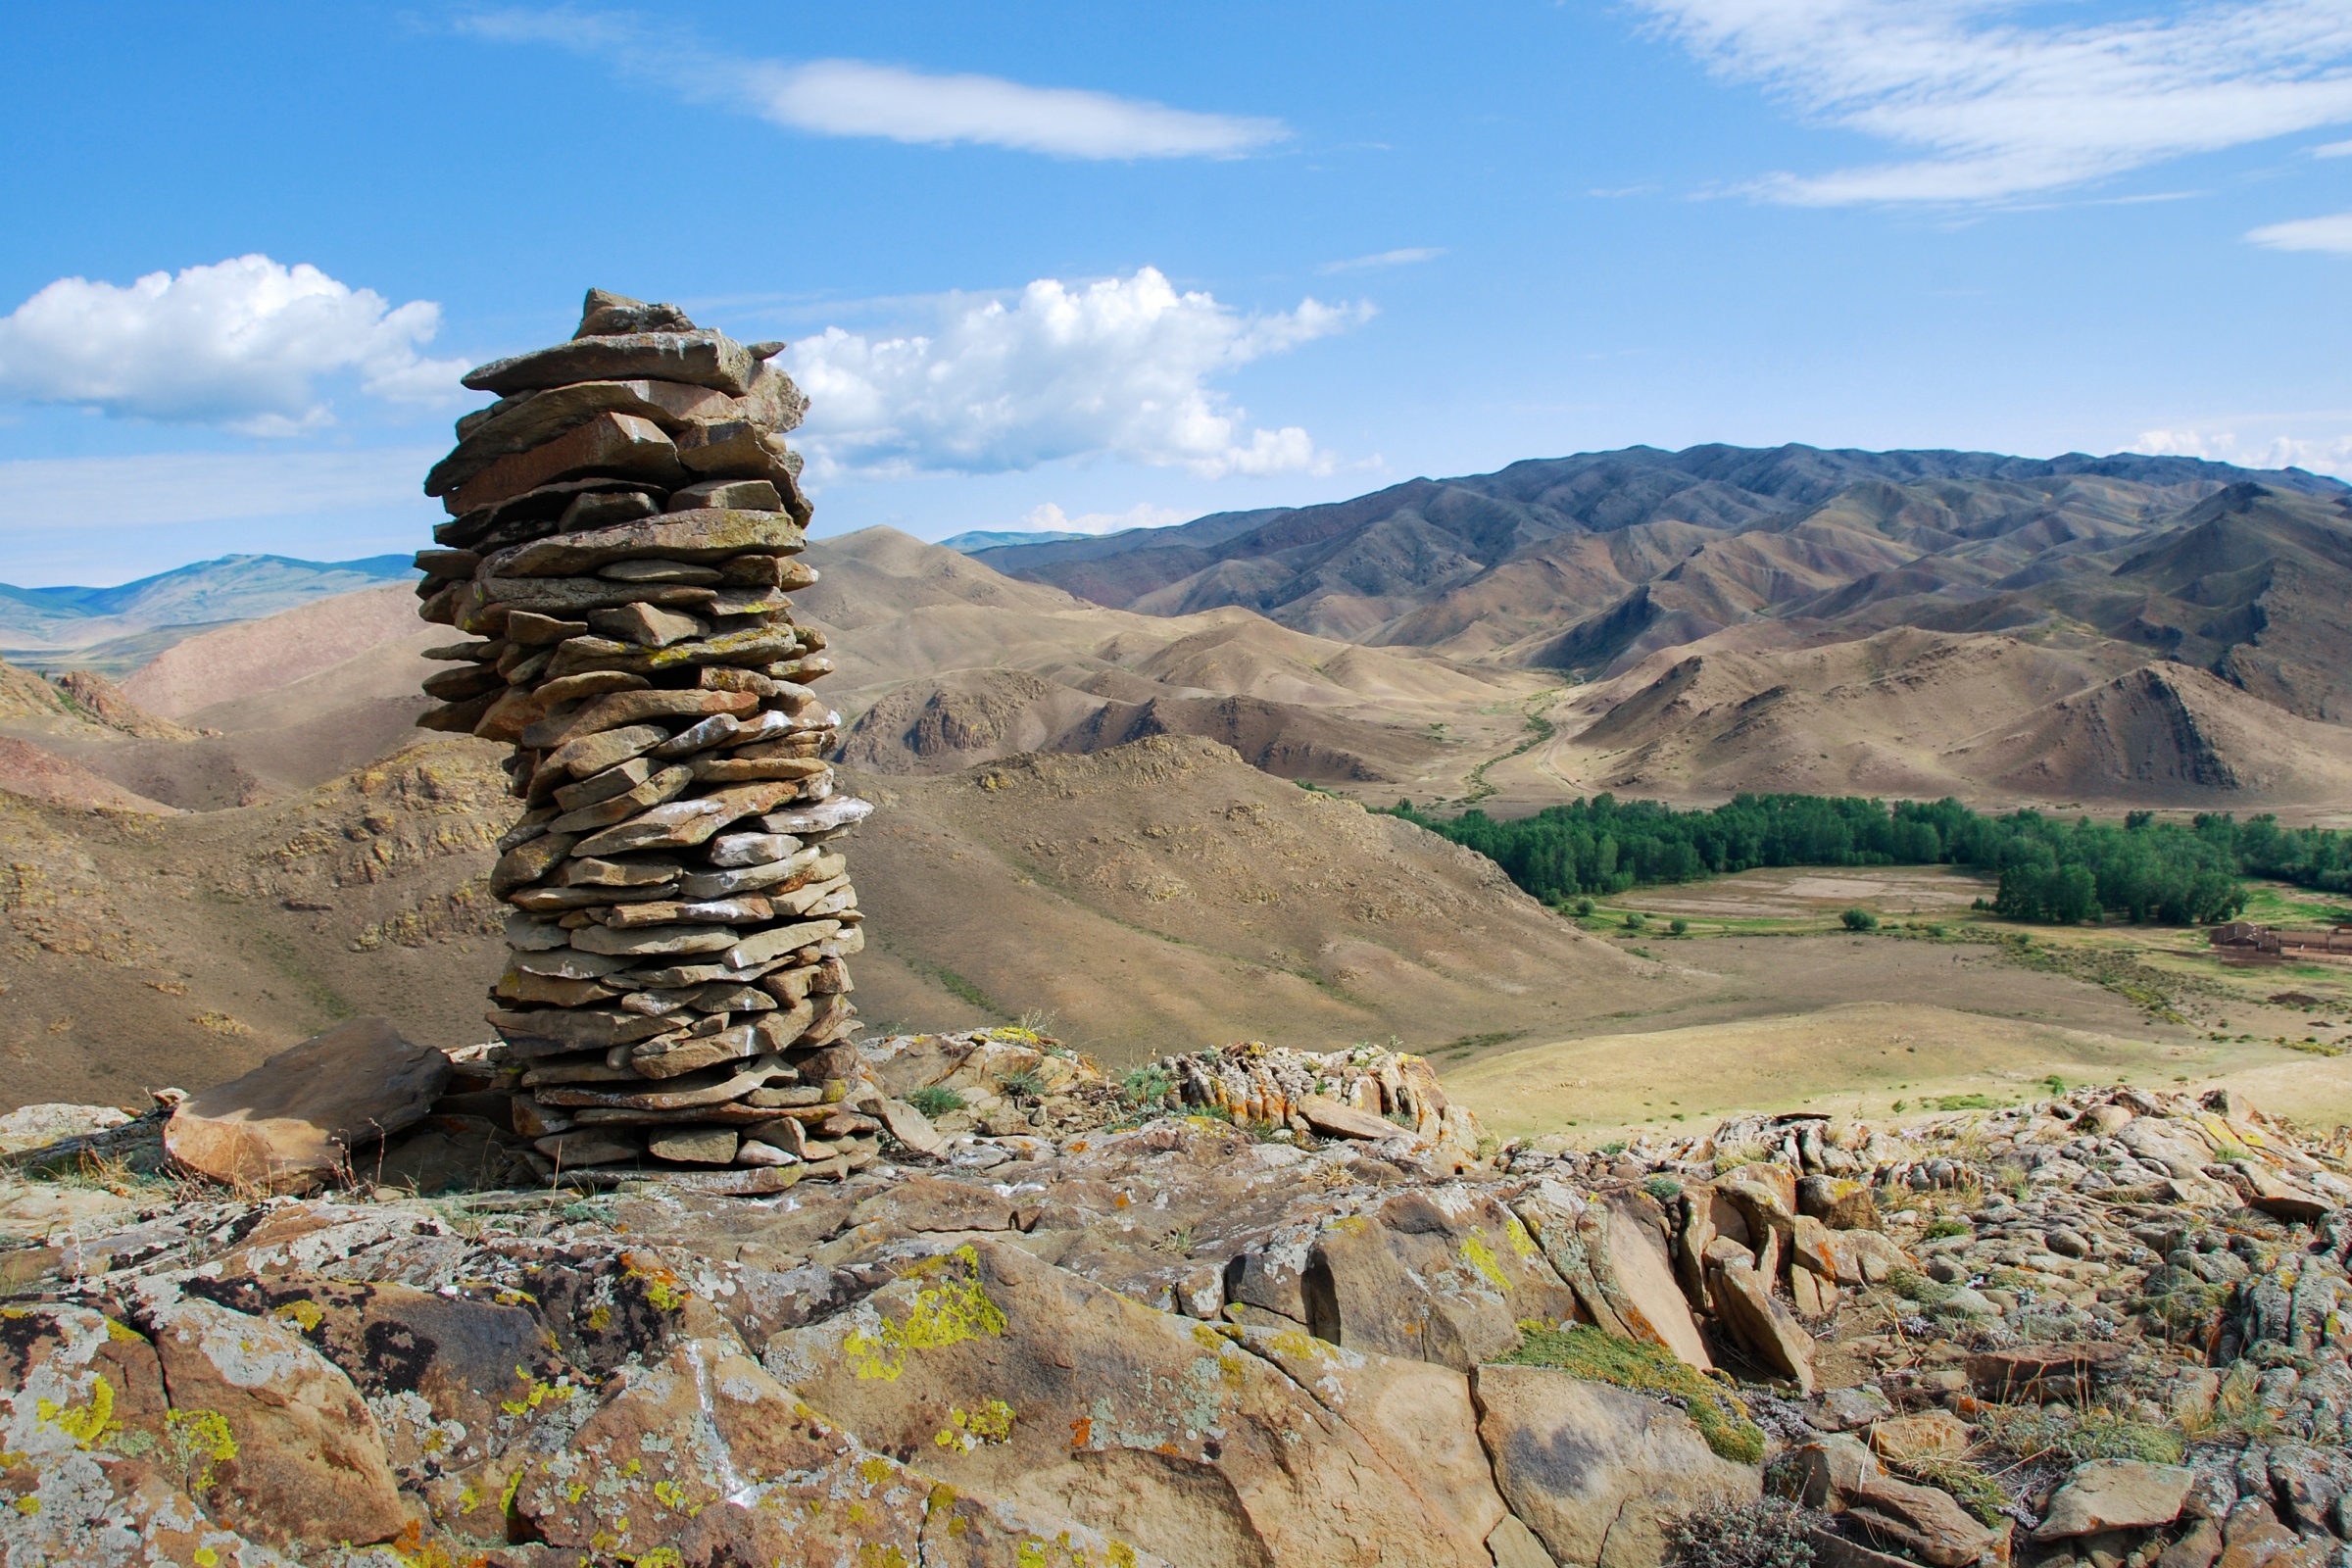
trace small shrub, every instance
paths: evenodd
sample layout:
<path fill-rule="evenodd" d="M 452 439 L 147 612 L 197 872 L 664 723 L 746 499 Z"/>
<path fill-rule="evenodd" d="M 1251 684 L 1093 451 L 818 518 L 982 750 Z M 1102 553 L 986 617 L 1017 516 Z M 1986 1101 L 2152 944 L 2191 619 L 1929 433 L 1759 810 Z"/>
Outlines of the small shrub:
<path fill-rule="evenodd" d="M 1839 918 L 1845 930 L 1856 932 L 1866 932 L 1876 930 L 1879 924 L 1878 916 L 1870 910 L 1856 906 L 1841 911 Z"/>
<path fill-rule="evenodd" d="M 1035 1068 L 1023 1068 L 1001 1076 L 997 1082 L 1003 1094 L 1017 1101 L 1035 1102 L 1043 1098 L 1045 1086 L 1042 1078 Z"/>
<path fill-rule="evenodd" d="M 1595 907 L 1594 901 L 1589 898 L 1577 898 L 1573 904 L 1574 913 L 1579 917 L 1588 917 L 1592 915 Z"/>
<path fill-rule="evenodd" d="M 1933 1219 L 1924 1229 L 1924 1239 L 1933 1240 L 1971 1234 L 1972 1227 L 1965 1221 L 1946 1216 Z"/>
<path fill-rule="evenodd" d="M 1669 921 L 1669 930 L 1672 935 L 1679 937 L 1688 935 L 1690 928 L 1689 919 L 1678 917 Z"/>
<path fill-rule="evenodd" d="M 1665 1175 L 1656 1175 L 1644 1180 L 1642 1190 L 1661 1204 L 1673 1204 L 1681 1199 L 1683 1192 L 1681 1184 L 1673 1178 Z"/>
<path fill-rule="evenodd" d="M 1677 1396 L 1712 1450 L 1735 1463 L 1760 1464 L 1765 1452 L 1765 1436 L 1737 1397 L 1665 1349 L 1613 1337 L 1591 1325 L 1573 1324 L 1555 1331 L 1533 1322 L 1523 1322 L 1521 1344 L 1499 1360 L 1504 1364 L 1549 1367 L 1567 1371 L 1578 1377 L 1642 1392 Z"/>
<path fill-rule="evenodd" d="M 2002 1103 L 1992 1097 L 1979 1093 L 1964 1094 L 1931 1098 L 1925 1102 L 1941 1111 L 1953 1111 L 1973 1109 L 1999 1109 Z"/>
<path fill-rule="evenodd" d="M 1913 1269 L 1898 1267 L 1889 1271 L 1886 1278 L 1887 1286 L 1905 1298 L 1931 1306 L 1940 1304 L 1950 1299 L 1955 1288 L 1933 1280 Z"/>
<path fill-rule="evenodd" d="M 1813 1568 L 1816 1558 L 1807 1531 L 1819 1523 L 1819 1516 L 1794 1502 L 1776 1496 L 1767 1496 L 1755 1501 L 1695 1511 L 1669 1522 L 1665 1530 L 1669 1561 L 1681 1568 Z"/>
<path fill-rule="evenodd" d="M 2104 1405 L 2092 1405 L 2079 1411 L 2063 1403 L 2046 1406 L 1987 1405 L 1981 1415 L 1985 1440 L 2000 1450 L 2022 1457 L 2047 1452 L 2075 1465 L 2101 1459 L 2130 1459 L 2168 1465 L 2179 1463 L 2185 1449 L 2182 1435 L 2151 1423 L 2134 1419 Z"/>
<path fill-rule="evenodd" d="M 1620 1139 L 1607 1142 L 1601 1145 L 1598 1152 L 1603 1154 L 1613 1156 L 1625 1152 L 1628 1146 L 1625 1140 Z"/>
<path fill-rule="evenodd" d="M 1177 1093 L 1173 1075 L 1165 1068 L 1155 1063 L 1140 1067 L 1126 1074 L 1121 1082 L 1121 1092 L 1130 1104 L 1142 1109 L 1153 1108 L 1173 1102 Z"/>
<path fill-rule="evenodd" d="M 906 1102 L 927 1118 L 937 1118 L 967 1107 L 967 1101 L 958 1091 L 936 1085 L 931 1085 L 915 1089 L 904 1097 Z"/>
<path fill-rule="evenodd" d="M 1627 912 L 1623 917 L 1622 924 L 1628 930 L 1640 931 L 1645 929 L 1646 917 L 1642 912 L 1636 910 Z"/>

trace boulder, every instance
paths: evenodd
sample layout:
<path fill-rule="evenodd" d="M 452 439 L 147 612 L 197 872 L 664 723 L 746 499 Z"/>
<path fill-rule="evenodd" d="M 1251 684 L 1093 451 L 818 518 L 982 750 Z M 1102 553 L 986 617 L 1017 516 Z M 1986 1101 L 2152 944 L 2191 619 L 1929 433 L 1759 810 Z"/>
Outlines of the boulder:
<path fill-rule="evenodd" d="M 352 1151 L 422 1120 L 451 1075 L 449 1058 L 437 1050 L 410 1045 L 383 1018 L 368 1017 L 350 1021 L 277 1054 L 244 1076 L 189 1097 L 174 1110 L 165 1129 L 166 1150 L 182 1164 L 218 1181 L 279 1193 L 307 1192 L 349 1172 Z"/>
<path fill-rule="evenodd" d="M 1733 1266 L 1712 1271 L 1716 1300 L 1727 1326 L 1741 1346 L 1772 1371 L 1796 1383 L 1801 1393 L 1811 1396 L 1817 1388 L 1814 1341 L 1784 1304 L 1771 1295 L 1767 1280 L 1757 1269 Z"/>
<path fill-rule="evenodd" d="M 878 1452 L 922 1454 L 925 1471 L 959 1491 L 1006 1495 L 1180 1563 L 1367 1565 L 1402 1561 L 1489 1568 L 1481 1539 L 1498 1515 L 1486 1503 L 1457 1516 L 1478 1481 L 1461 1434 L 1444 1430 L 1467 1414 L 1444 1385 L 1367 1357 L 1361 1368 L 1335 1361 L 1298 1330 L 1239 1330 L 1157 1311 L 992 1239 L 978 1238 L 903 1268 L 898 1278 L 843 1313 L 772 1337 L 763 1357 L 770 1371 Z M 1283 1358 L 1334 1386 L 1311 1389 L 1283 1368 Z"/>
<path fill-rule="evenodd" d="M 1960 1568 L 1975 1562 L 1995 1544 L 1997 1534 L 1969 1515 L 1946 1492 L 1880 1476 L 1865 1478 L 1848 1493 L 1844 1519 L 1878 1544 L 1897 1546 L 1936 1568 Z"/>
<path fill-rule="evenodd" d="M 2099 1460 L 2079 1465 L 2051 1500 L 2043 1521 L 2033 1533 L 2034 1541 L 2048 1541 L 2098 1534 L 2110 1530 L 2150 1528 L 2171 1523 L 2180 1512 L 2196 1480 L 2192 1470 L 2132 1460 Z"/>
<path fill-rule="evenodd" d="M 1556 1561 L 1609 1568 L 1652 1568 L 1665 1557 L 1664 1527 L 1678 1514 L 1757 1499 L 1761 1493 L 1761 1472 L 1718 1457 L 1687 1415 L 1653 1398 L 1546 1368 L 1486 1365 L 1473 1374 L 1480 1433 L 1503 1499 Z"/>
<path fill-rule="evenodd" d="M 1868 1430 L 1872 1450 L 1881 1458 L 1898 1462 L 1925 1458 L 1956 1457 L 1966 1452 L 1972 1441 L 1969 1427 L 1948 1411 L 1933 1410 L 1880 1420 Z"/>
<path fill-rule="evenodd" d="M 1655 1218 L 1656 1204 L 1647 1196 L 1633 1190 L 1608 1193 L 1601 1202 L 1607 1213 L 1608 1260 L 1622 1303 L 1620 1311 L 1635 1336 L 1665 1347 L 1688 1363 L 1705 1372 L 1714 1368 L 1704 1341 L 1677 1282 Z"/>
<path fill-rule="evenodd" d="M 1325 1096 L 1309 1095 L 1298 1098 L 1294 1107 L 1316 1133 L 1327 1136 L 1377 1142 L 1405 1135 L 1406 1130 L 1379 1115 L 1344 1104 Z"/>
<path fill-rule="evenodd" d="M 189 1469 L 188 1488 L 215 1517 L 249 1536 L 281 1547 L 377 1543 L 393 1538 L 408 1522 L 378 1423 L 348 1377 L 287 1326 L 192 1298 L 170 1299 L 171 1288 L 158 1282 L 147 1313 L 172 1404 L 172 1437 Z"/>
<path fill-rule="evenodd" d="M 191 1290 L 226 1308 L 287 1328 L 351 1380 L 377 1418 L 390 1461 L 403 1476 L 420 1477 L 493 1458 L 524 1428 L 535 1389 L 545 1397 L 566 1396 L 572 1384 L 561 1359 L 550 1350 L 539 1322 L 521 1306 L 391 1283 L 359 1283 L 296 1272 L 191 1282 Z"/>
<path fill-rule="evenodd" d="M 1869 1181 L 1816 1174 L 1804 1177 L 1797 1185 L 1798 1213 L 1815 1218 L 1834 1231 L 1878 1230 L 1880 1226 L 1873 1189 Z"/>
<path fill-rule="evenodd" d="M 1839 1434 L 1795 1449 L 1795 1464 L 1801 1500 L 1809 1507 L 1833 1513 L 1842 1511 L 1849 1496 L 1867 1480 L 1878 1478 L 1883 1473 L 1871 1448 L 1855 1437 Z"/>
<path fill-rule="evenodd" d="M 1553 1325 L 1577 1317 L 1577 1298 L 1545 1262 L 1544 1253 L 1514 1214 L 1492 1196 L 1451 1185 L 1409 1190 L 1390 1199 L 1369 1216 L 1348 1216 L 1322 1227 L 1306 1267 L 1308 1323 L 1317 1334 L 1336 1343 L 1384 1354 L 1419 1358 L 1463 1371 L 1517 1345 L 1522 1320 Z"/>

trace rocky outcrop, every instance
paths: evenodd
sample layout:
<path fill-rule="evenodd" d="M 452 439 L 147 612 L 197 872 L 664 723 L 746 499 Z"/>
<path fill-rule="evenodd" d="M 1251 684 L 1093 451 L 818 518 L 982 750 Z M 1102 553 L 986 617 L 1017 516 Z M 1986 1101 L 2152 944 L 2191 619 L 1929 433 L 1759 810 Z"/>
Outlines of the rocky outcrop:
<path fill-rule="evenodd" d="M 1414 1059 L 1372 1051 L 1306 1056 L 1252 1047 L 1169 1058 L 1119 1086 L 1041 1035 L 1015 1030 L 872 1041 L 838 1059 L 848 1103 L 887 1112 L 872 1166 L 747 1201 L 651 1172 L 610 1191 L 479 1191 L 423 1201 L 368 1179 L 337 1197 L 172 1200 L 104 1223 L 85 1216 L 0 1259 L 19 1304 L 0 1314 L 0 1563 L 138 1561 L 133 1551 L 354 1565 L 371 1541 L 404 1559 L 529 1568 L 649 1559 L 689 1568 L 802 1560 L 1223 1564 L 1655 1565 L 1696 1517 L 1720 1539 L 1781 1529 L 1826 1566 L 2206 1568 L 2328 1562 L 2345 1526 L 2343 1273 L 2352 1210 L 2289 1220 L 2263 1206 L 2273 1183 L 2330 1199 L 2342 1157 L 2230 1101 L 2104 1091 L 1895 1132 L 1752 1117 L 1682 1146 L 1600 1153 L 1488 1144 Z M 2119 1178 L 2202 1137 L 2237 1152 L 2162 1202 Z M 120 1152 L 157 1119 L 74 1135 Z M 1766 1477 L 1815 1511 L 1767 1519 Z M 2023 1180 L 1991 1197 L 1980 1174 L 2016 1158 Z M 2012 1250 L 2033 1202 L 2041 1251 Z M 1800 1278 L 1835 1304 L 1806 1310 Z"/>

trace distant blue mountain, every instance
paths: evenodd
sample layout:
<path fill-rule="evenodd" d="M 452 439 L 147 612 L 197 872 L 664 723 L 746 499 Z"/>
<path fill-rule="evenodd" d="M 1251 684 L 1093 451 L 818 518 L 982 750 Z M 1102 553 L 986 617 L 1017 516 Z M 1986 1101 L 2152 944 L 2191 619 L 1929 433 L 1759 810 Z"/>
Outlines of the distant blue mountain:
<path fill-rule="evenodd" d="M 940 541 L 943 547 L 968 554 L 979 550 L 1064 542 L 1094 537 L 1087 534 L 1062 531 L 967 531 Z"/>
<path fill-rule="evenodd" d="M 27 588 L 0 583 L 0 643 L 16 648 L 68 648 L 119 637 L 150 628 L 250 619 L 315 600 L 414 576 L 410 556 L 388 555 L 327 564 L 268 555 L 231 556 L 192 564 L 113 587 L 66 586 Z"/>

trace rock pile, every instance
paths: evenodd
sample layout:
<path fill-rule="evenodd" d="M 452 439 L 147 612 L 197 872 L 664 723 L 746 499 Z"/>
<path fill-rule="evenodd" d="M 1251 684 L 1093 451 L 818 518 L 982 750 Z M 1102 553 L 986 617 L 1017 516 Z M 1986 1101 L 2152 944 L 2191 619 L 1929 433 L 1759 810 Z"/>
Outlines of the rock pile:
<path fill-rule="evenodd" d="M 512 964 L 493 991 L 517 1125 L 553 1167 L 610 1172 L 646 1163 L 688 1173 L 716 1193 L 769 1192 L 808 1175 L 840 1176 L 874 1159 L 879 1121 L 838 1103 L 855 1010 L 845 959 L 863 946 L 856 895 L 833 841 L 871 808 L 834 792 L 827 762 L 840 720 L 809 688 L 831 668 L 820 633 L 793 622 L 788 593 L 815 579 L 796 561 L 809 510 L 796 483 L 802 461 L 782 443 L 806 402 L 772 358 L 783 344 L 742 345 L 665 306 L 591 291 L 572 341 L 477 368 L 464 381 L 500 401 L 458 421 L 459 442 L 424 483 L 453 515 L 418 559 L 422 616 L 478 637 L 427 654 L 454 666 L 424 683 L 438 704 L 418 723 L 511 743 L 513 791 L 529 808 L 503 841 L 490 886 L 508 905 Z"/>

